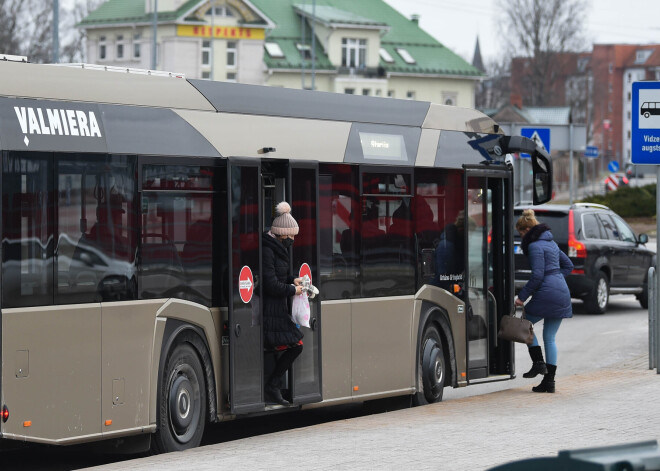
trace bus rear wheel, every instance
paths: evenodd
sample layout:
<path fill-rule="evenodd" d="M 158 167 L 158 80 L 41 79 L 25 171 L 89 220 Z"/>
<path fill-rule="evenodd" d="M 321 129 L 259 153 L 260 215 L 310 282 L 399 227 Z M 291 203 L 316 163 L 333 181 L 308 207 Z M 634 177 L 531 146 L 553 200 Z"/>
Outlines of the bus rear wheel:
<path fill-rule="evenodd" d="M 421 390 L 414 395 L 413 399 L 414 405 L 423 405 L 438 402 L 442 400 L 446 377 L 446 372 L 444 351 L 442 341 L 438 329 L 433 325 L 429 325 L 424 331 L 419 347 L 418 370 L 418 383 Z"/>
<path fill-rule="evenodd" d="M 175 346 L 168 357 L 162 379 L 159 397 L 157 427 L 153 442 L 153 448 L 155 452 L 160 453 L 183 450 L 196 447 L 200 444 L 204 430 L 206 415 L 206 391 L 202 366 L 197 353 L 191 345 L 186 343 L 182 343 Z"/>

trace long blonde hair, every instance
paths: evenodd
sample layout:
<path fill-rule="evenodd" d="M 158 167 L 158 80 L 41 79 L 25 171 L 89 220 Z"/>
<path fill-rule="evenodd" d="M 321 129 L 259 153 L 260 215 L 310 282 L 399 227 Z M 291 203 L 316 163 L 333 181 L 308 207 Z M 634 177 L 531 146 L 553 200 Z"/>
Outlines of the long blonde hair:
<path fill-rule="evenodd" d="M 520 217 L 516 223 L 516 230 L 520 231 L 522 230 L 529 229 L 539 224 L 538 220 L 536 219 L 535 214 L 533 209 L 525 209 Z"/>

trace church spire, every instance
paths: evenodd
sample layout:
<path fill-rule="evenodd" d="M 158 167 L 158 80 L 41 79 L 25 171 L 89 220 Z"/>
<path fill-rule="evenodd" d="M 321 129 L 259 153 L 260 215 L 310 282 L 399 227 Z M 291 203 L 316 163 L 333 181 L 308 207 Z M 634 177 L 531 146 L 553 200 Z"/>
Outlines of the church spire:
<path fill-rule="evenodd" d="M 474 54 L 473 58 L 472 65 L 479 70 L 484 73 L 486 72 L 483 62 L 480 50 L 479 40 L 478 36 L 477 36 Z"/>

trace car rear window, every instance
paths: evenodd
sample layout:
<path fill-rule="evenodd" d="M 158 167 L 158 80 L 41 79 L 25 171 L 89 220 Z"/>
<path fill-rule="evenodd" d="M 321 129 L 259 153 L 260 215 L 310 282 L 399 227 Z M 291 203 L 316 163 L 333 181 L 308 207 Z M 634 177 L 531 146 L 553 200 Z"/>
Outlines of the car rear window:
<path fill-rule="evenodd" d="M 543 223 L 550 227 L 550 229 L 553 235 L 553 239 L 557 242 L 566 242 L 568 238 L 568 214 L 566 213 L 543 211 L 535 211 L 537 220 L 541 223 Z M 515 220 L 519 218 L 522 213 L 522 210 L 514 210 Z M 514 238 L 518 240 L 520 239 L 518 232 L 514 230 Z"/>

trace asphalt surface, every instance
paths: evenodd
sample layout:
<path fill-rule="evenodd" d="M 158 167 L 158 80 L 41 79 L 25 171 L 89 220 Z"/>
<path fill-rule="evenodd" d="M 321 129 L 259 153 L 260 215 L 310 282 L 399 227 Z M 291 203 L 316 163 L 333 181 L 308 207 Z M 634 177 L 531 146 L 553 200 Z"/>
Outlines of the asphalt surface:
<path fill-rule="evenodd" d="M 98 471 L 131 470 L 139 471 L 192 469 L 206 471 L 221 469 L 244 470 L 289 470 L 293 467 L 308 470 L 404 469 L 427 470 L 485 470 L 498 465 L 527 458 L 557 455 L 558 451 L 612 445 L 627 444 L 660 438 L 660 375 L 648 368 L 648 353 L 612 365 L 585 373 L 558 377 L 556 394 L 531 393 L 531 387 L 540 380 L 524 380 L 524 386 L 425 406 L 337 421 L 201 447 L 196 449 L 121 462 L 87 469 Z"/>

